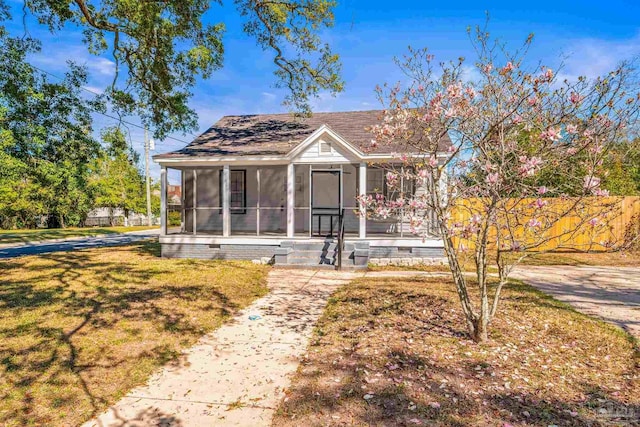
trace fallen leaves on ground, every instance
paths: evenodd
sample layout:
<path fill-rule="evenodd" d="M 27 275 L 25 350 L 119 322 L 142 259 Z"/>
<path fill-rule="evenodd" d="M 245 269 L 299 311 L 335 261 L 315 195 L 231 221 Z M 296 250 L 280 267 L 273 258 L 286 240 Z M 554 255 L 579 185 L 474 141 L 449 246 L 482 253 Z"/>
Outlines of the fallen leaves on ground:
<path fill-rule="evenodd" d="M 469 340 L 453 284 L 442 278 L 360 280 L 341 289 L 332 297 L 299 370 L 274 419 L 274 426 L 366 425 L 385 426 L 446 425 L 459 426 L 600 425 L 613 420 L 640 414 L 640 372 L 633 342 L 629 336 L 614 327 L 576 312 L 569 307 L 523 284 L 513 283 L 505 289 L 500 311 L 492 325 L 489 343 L 477 344 Z"/>

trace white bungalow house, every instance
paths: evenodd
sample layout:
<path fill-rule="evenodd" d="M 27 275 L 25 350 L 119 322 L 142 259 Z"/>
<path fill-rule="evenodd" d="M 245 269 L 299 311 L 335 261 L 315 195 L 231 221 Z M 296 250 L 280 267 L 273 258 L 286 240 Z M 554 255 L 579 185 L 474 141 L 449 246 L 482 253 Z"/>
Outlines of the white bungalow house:
<path fill-rule="evenodd" d="M 361 194 L 383 192 L 386 197 L 393 197 L 385 182 L 385 172 L 381 165 L 397 161 L 397 153 L 408 151 L 401 145 L 370 148 L 371 134 L 365 129 L 380 120 L 381 111 L 314 113 L 310 118 L 296 118 L 288 114 L 226 116 L 184 148 L 177 151 L 154 156 L 154 160 L 161 165 L 161 249 L 163 257 L 180 257 L 260 260 L 284 265 L 338 265 L 349 267 L 366 266 L 370 259 L 399 258 L 422 262 L 442 257 L 442 242 L 434 231 L 432 238 L 424 240 L 411 234 L 403 213 L 384 220 L 368 217 L 359 207 L 355 197 Z M 170 178 L 182 187 L 180 204 L 168 203 L 167 190 Z M 439 150 L 445 152 L 451 142 L 447 137 L 439 142 Z M 409 182 L 404 182 L 405 191 L 421 191 Z"/>

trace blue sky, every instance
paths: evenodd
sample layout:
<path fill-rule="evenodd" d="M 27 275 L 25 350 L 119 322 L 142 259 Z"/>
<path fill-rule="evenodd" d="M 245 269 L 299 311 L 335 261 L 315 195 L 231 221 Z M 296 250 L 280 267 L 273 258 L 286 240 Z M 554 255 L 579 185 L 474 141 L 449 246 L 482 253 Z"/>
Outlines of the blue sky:
<path fill-rule="evenodd" d="M 640 55 L 640 1 L 623 0 L 598 1 L 508 2 L 504 1 L 484 2 L 458 0 L 454 2 L 343 0 L 335 10 L 335 28 L 323 31 L 323 37 L 342 58 L 345 91 L 334 98 L 326 93 L 312 103 L 315 111 L 335 111 L 380 108 L 374 92 L 376 84 L 398 81 L 401 77 L 392 59 L 405 53 L 409 45 L 417 48 L 428 47 L 441 61 L 463 57 L 471 58 L 472 54 L 465 29 L 469 25 L 484 24 L 486 11 L 490 14 L 490 32 L 516 48 L 532 31 L 536 36 L 528 58 L 553 66 L 558 64 L 560 55 L 567 55 L 564 72 L 569 75 L 599 75 L 613 68 L 620 60 Z M 206 18 L 213 22 L 225 21 L 227 29 L 225 36 L 225 66 L 206 81 L 199 81 L 191 105 L 199 114 L 199 131 L 203 131 L 223 115 L 287 111 L 281 104 L 285 94 L 274 87 L 272 55 L 259 49 L 242 31 L 242 19 L 234 10 L 233 2 L 227 1 L 225 6 L 213 5 Z M 54 35 L 31 19 L 26 22 L 29 32 L 43 41 L 43 53 L 31 57 L 34 64 L 59 76 L 66 70 L 66 60 L 71 59 L 87 66 L 90 73 L 89 88 L 100 92 L 111 80 L 114 69 L 113 62 L 106 56 L 102 58 L 91 56 L 82 44 L 82 37 L 78 29 L 70 27 Z M 21 2 L 14 1 L 14 21 L 8 25 L 13 34 L 22 34 Z M 185 144 L 168 139 L 156 143 L 156 153 L 177 149 Z M 142 131 L 132 127 L 131 134 L 134 147 L 142 151 Z M 96 127 L 111 125 L 112 120 L 96 115 Z M 175 138 L 185 141 L 192 139 L 193 135 L 174 134 Z M 153 173 L 156 177 L 160 170 L 154 166 Z"/>

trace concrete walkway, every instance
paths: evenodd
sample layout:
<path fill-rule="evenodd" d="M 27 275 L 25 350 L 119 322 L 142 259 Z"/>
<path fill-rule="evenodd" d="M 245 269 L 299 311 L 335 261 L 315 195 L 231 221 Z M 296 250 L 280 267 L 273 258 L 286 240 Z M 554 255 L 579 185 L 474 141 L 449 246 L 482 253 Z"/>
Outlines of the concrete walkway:
<path fill-rule="evenodd" d="M 621 327 L 640 339 L 640 267 L 560 266 L 521 266 L 514 272 L 513 277 L 522 280 L 551 295 L 559 300 L 567 303 L 583 313 L 596 316 Z"/>
<path fill-rule="evenodd" d="M 157 237 L 160 233 L 160 229 L 151 229 L 122 233 L 89 237 L 71 237 L 66 239 L 45 241 L 41 242 L 22 243 L 14 245 L 0 247 L 0 259 L 29 255 L 34 255 L 53 252 L 78 250 L 92 248 L 124 245 L 151 238 Z"/>
<path fill-rule="evenodd" d="M 304 352 L 315 322 L 321 314 L 331 292 L 358 275 L 357 273 L 320 272 L 303 270 L 272 270 L 268 278 L 269 294 L 241 312 L 234 320 L 202 338 L 198 344 L 188 350 L 177 365 L 168 366 L 153 376 L 145 386 L 135 389 L 96 420 L 89 422 L 85 426 L 269 426 L 272 414 L 289 382 L 288 376 L 297 369 L 298 359 Z M 252 321 L 253 316 L 261 317 Z"/>
<path fill-rule="evenodd" d="M 199 343 L 185 352 L 178 363 L 167 366 L 152 376 L 146 385 L 135 389 L 96 419 L 86 423 L 84 427 L 159 426 L 167 427 L 216 426 L 270 426 L 273 413 L 290 382 L 290 375 L 296 371 L 300 357 L 305 352 L 313 327 L 323 311 L 330 294 L 339 287 L 358 277 L 426 276 L 433 273 L 409 272 L 346 272 L 272 269 L 268 277 L 269 294 L 242 311 L 230 322 L 202 338 Z"/>

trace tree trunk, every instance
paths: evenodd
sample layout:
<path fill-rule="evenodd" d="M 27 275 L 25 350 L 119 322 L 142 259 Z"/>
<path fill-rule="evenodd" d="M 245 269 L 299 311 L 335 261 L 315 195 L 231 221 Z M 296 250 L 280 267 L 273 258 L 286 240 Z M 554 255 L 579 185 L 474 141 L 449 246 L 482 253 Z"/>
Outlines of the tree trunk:
<path fill-rule="evenodd" d="M 473 329 L 470 333 L 472 338 L 475 342 L 480 343 L 488 341 L 488 312 L 485 316 L 482 312 L 479 317 L 473 321 Z"/>

